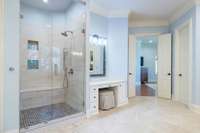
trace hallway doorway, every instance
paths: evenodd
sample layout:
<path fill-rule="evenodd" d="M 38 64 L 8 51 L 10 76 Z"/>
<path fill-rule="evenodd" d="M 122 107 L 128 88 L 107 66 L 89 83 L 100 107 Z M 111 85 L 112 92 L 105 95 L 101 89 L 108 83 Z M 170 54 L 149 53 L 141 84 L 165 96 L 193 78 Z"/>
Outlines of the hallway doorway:
<path fill-rule="evenodd" d="M 128 75 L 129 83 L 129 96 L 130 98 L 136 96 L 154 96 L 167 99 L 171 99 L 171 91 L 172 87 L 171 80 L 172 82 L 171 59 L 171 34 L 163 34 L 157 33 L 159 34 L 150 34 L 134 35 L 130 35 L 129 38 L 129 77 Z"/>
<path fill-rule="evenodd" d="M 142 36 L 136 38 L 136 96 L 156 96 L 157 84 L 157 48 L 158 40 L 157 36 Z"/>

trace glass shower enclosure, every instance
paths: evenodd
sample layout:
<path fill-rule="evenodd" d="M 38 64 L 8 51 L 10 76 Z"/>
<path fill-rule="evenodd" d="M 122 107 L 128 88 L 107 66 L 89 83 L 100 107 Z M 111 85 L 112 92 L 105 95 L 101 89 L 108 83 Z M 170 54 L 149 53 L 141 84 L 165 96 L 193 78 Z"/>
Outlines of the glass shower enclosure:
<path fill-rule="evenodd" d="M 53 120 L 75 116 L 84 112 L 84 102 L 85 72 L 85 26 L 86 20 L 85 3 L 78 0 L 21 0 L 20 8 L 21 26 L 20 60 L 20 125 L 21 129 L 25 129 L 36 126 L 45 124 Z"/>

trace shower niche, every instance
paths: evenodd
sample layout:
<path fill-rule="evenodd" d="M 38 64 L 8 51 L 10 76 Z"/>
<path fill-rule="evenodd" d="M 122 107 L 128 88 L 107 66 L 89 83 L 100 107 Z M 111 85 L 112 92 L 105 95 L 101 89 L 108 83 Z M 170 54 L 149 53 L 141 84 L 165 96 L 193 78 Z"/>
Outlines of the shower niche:
<path fill-rule="evenodd" d="M 20 5 L 21 20 L 20 21 L 20 88 L 20 126 L 22 130 L 31 128 L 45 124 L 55 120 L 79 116 L 84 113 L 84 108 L 85 66 L 85 33 L 86 15 L 86 6 L 84 2 L 77 0 L 21 0 Z"/>

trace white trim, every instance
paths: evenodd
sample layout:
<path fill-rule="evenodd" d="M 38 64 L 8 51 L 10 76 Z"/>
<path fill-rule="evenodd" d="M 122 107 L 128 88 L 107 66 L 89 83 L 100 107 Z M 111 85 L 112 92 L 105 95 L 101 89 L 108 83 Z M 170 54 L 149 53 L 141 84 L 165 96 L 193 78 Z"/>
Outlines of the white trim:
<path fill-rule="evenodd" d="M 128 75 L 127 73 L 128 77 L 128 82 L 127 87 L 128 85 L 127 89 L 128 87 L 128 97 L 130 98 L 136 96 L 136 85 L 137 87 L 136 78 L 136 56 L 135 58 L 136 54 L 135 55 L 136 51 L 136 42 L 135 38 L 136 39 L 134 35 L 129 35 L 128 50 L 129 54 L 128 54 Z M 135 85 L 134 86 L 133 89 L 131 84 Z M 134 68 L 132 69 L 132 71 L 130 67 Z M 130 48 L 133 48 L 131 51 Z M 133 58 L 129 57 L 132 56 L 133 56 Z M 131 73 L 133 74 L 129 75 Z M 131 80 L 133 79 L 134 81 Z M 130 83 L 131 81 L 132 83 Z M 131 60 L 132 59 L 134 60 Z M 134 90 L 131 90 L 132 89 Z"/>
<path fill-rule="evenodd" d="M 179 18 L 189 10 L 195 6 L 196 5 L 200 4 L 200 0 L 189 0 L 182 6 L 180 7 L 182 8 L 178 8 L 169 19 L 170 24 L 171 23 L 175 21 Z"/>
<path fill-rule="evenodd" d="M 200 105 L 191 104 L 190 106 L 189 104 L 189 109 L 193 111 L 193 112 L 200 113 Z"/>
<path fill-rule="evenodd" d="M 169 22 L 165 20 L 137 20 L 129 19 L 129 28 L 136 27 L 158 27 L 165 26 L 169 26 Z"/>
<path fill-rule="evenodd" d="M 188 71 L 189 76 L 188 74 L 189 81 L 188 79 L 189 83 L 188 82 L 189 89 L 189 93 L 188 102 L 190 102 L 186 104 L 190 105 L 192 102 L 192 66 L 193 68 L 192 63 L 193 63 L 192 59 L 193 61 L 192 57 L 193 45 L 192 39 L 193 39 L 192 35 L 193 37 L 192 30 L 193 32 L 192 23 L 192 19 L 191 19 L 187 21 L 178 27 L 176 28 L 175 33 L 175 63 L 174 74 L 176 74 L 172 76 L 174 76 L 173 81 L 174 79 L 174 88 L 175 94 L 173 96 L 174 100 L 179 101 L 180 97 L 179 99 L 179 88 L 177 83 L 176 85 L 176 81 L 178 80 L 176 75 L 177 73 L 178 68 L 179 70 L 178 66 L 179 67 L 177 63 L 176 65 L 176 61 L 177 61 L 179 56 L 178 53 L 180 53 L 176 50 L 178 50 L 180 45 L 179 38 L 179 30 L 185 26 L 189 25 L 189 50 L 188 48 L 189 56 L 189 61 L 188 66 L 189 72 Z"/>
<path fill-rule="evenodd" d="M 153 32 L 151 33 L 138 33 L 134 34 L 135 37 L 139 37 L 150 36 L 158 36 L 162 34 L 161 32 Z"/>
<path fill-rule="evenodd" d="M 128 98 L 124 99 L 123 100 L 123 101 L 119 103 L 117 107 L 121 107 L 128 104 L 129 102 L 128 103 Z"/>
<path fill-rule="evenodd" d="M 122 18 L 128 18 L 129 14 L 129 11 L 127 10 L 123 10 L 119 11 L 118 10 L 114 11 L 110 11 L 108 17 L 111 18 L 117 17 Z"/>
<path fill-rule="evenodd" d="M 3 132 L 4 126 L 3 128 L 4 122 L 3 117 L 3 113 L 4 107 L 3 109 L 4 101 L 4 94 L 3 96 L 4 92 L 4 0 L 1 0 L 0 3 L 0 11 L 1 9 L 0 14 L 0 67 L 1 65 L 0 72 L 0 133 Z"/>
<path fill-rule="evenodd" d="M 136 18 L 134 20 L 133 18 L 129 20 L 129 26 L 132 27 L 138 27 L 151 26 L 149 27 L 158 26 L 167 26 L 171 23 L 175 21 L 179 18 L 189 10 L 196 5 L 200 5 L 200 0 L 188 0 L 184 5 L 178 8 L 171 14 L 174 14 L 167 19 L 169 20 L 140 20 Z M 93 12 L 99 15 L 107 17 L 128 17 L 131 11 L 129 10 L 113 10 L 111 11 L 102 7 L 102 6 L 97 5 L 95 2 L 91 1 L 90 4 L 89 9 L 90 7 L 90 12 Z"/>

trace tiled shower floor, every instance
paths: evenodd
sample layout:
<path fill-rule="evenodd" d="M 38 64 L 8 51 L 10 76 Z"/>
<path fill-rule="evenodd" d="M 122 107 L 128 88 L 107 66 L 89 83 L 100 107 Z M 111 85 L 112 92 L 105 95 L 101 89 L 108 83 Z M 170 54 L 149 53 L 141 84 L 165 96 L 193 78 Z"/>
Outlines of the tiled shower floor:
<path fill-rule="evenodd" d="M 60 118 L 71 115 L 78 113 L 78 111 L 74 109 L 70 106 L 64 103 L 58 103 L 60 104 L 56 104 L 44 106 L 30 109 L 21 111 L 20 114 L 20 127 L 23 128 L 28 128 L 28 127 L 43 123 Z"/>

